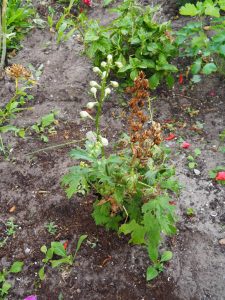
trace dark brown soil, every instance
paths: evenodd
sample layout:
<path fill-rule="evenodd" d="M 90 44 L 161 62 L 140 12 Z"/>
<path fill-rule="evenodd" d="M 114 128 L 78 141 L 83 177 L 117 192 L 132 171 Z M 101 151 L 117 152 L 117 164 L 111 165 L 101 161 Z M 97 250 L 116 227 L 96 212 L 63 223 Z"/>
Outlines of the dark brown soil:
<path fill-rule="evenodd" d="M 224 80 L 215 76 L 205 78 L 200 84 L 191 87 L 187 81 L 183 86 L 177 85 L 171 92 L 162 87 L 157 91 L 155 116 L 165 127 L 165 136 L 169 133 L 167 122 L 172 122 L 177 139 L 182 137 L 191 143 L 191 149 L 182 150 L 176 140 L 165 142 L 173 151 L 173 163 L 177 169 L 177 178 L 184 185 L 178 201 L 179 233 L 175 238 L 166 241 L 164 247 L 170 248 L 174 253 L 174 258 L 166 267 L 166 271 L 153 282 L 147 283 L 145 279 L 146 269 L 150 262 L 144 249 L 128 245 L 128 239 L 115 233 L 96 226 L 91 216 L 94 195 L 87 197 L 74 197 L 69 201 L 60 185 L 60 179 L 73 163 L 67 154 L 74 146 L 81 145 L 86 132 L 91 129 L 91 123 L 83 123 L 79 118 L 79 111 L 91 99 L 88 93 L 89 80 L 93 79 L 91 62 L 82 54 L 82 45 L 75 39 L 57 46 L 54 35 L 45 30 L 34 29 L 23 43 L 24 47 L 12 61 L 26 65 L 30 63 L 36 68 L 43 63 L 44 69 L 38 85 L 34 91 L 33 109 L 24 111 L 14 123 L 27 127 L 32 125 L 42 116 L 53 110 L 59 110 L 58 119 L 57 134 L 49 137 L 49 144 L 43 144 L 37 135 L 29 135 L 23 140 L 9 135 L 6 142 L 10 144 L 13 150 L 8 160 L 0 157 L 0 238 L 5 236 L 5 223 L 11 216 L 19 226 L 14 237 L 10 237 L 5 246 L 0 249 L 0 265 L 6 267 L 16 260 L 22 260 L 25 266 L 22 272 L 11 278 L 14 287 L 8 299 L 14 300 L 21 299 L 30 294 L 38 294 L 38 299 L 55 300 L 61 295 L 66 299 L 118 299 L 195 300 L 206 299 L 225 300 L 224 246 L 219 245 L 218 240 L 225 237 L 224 219 L 225 199 L 225 189 L 208 178 L 208 171 L 217 166 L 225 164 L 224 155 L 217 150 L 219 141 L 218 135 L 225 127 L 225 99 Z M 46 243 L 48 247 L 53 240 L 68 241 L 68 252 L 74 252 L 80 234 L 88 234 L 88 242 L 84 243 L 79 252 L 74 266 L 57 269 L 47 268 L 47 278 L 41 283 L 36 272 L 41 268 L 43 256 L 39 248 Z M 116 136 L 126 130 L 125 114 L 120 95 L 114 95 L 106 105 L 102 120 L 104 132 L 112 144 Z M 203 152 L 197 160 L 199 176 L 187 167 L 187 157 L 197 146 Z M 13 92 L 13 83 L 6 79 L 0 83 L 0 95 L 4 102 Z M 51 236 L 43 226 L 52 220 L 59 226 L 55 236 Z M 195 217 L 187 219 L 185 210 L 189 207 L 193 207 L 196 213 Z M 174 7 L 172 3 L 163 2 L 163 12 L 169 7 L 172 14 Z M 71 142 L 70 145 L 41 150 L 43 148 Z M 103 11 L 97 7 L 92 14 L 99 17 Z M 188 107 L 197 112 L 195 116 L 191 116 L 187 111 Z M 203 129 L 196 129 L 196 122 L 203 124 Z M 104 18 L 107 19 L 107 14 L 104 10 Z M 9 212 L 14 205 L 15 211 Z"/>

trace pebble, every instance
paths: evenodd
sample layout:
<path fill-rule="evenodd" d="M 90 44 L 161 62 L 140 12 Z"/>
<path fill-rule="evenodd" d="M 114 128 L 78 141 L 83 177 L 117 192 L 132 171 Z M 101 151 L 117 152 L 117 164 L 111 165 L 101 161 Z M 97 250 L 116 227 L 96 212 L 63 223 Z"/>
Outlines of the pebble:
<path fill-rule="evenodd" d="M 213 217 L 216 217 L 217 215 L 218 214 L 214 211 L 213 211 L 209 214 Z"/>
<path fill-rule="evenodd" d="M 225 238 L 221 239 L 219 241 L 220 246 L 221 245 L 225 245 Z"/>
<path fill-rule="evenodd" d="M 26 248 L 25 251 L 26 254 L 28 254 L 32 251 L 31 250 L 30 248 Z"/>
<path fill-rule="evenodd" d="M 77 293 L 81 293 L 81 290 L 79 288 L 75 291 L 77 291 Z"/>
<path fill-rule="evenodd" d="M 193 172 L 194 170 L 195 175 L 199 176 L 201 173 L 198 169 L 194 169 Z"/>

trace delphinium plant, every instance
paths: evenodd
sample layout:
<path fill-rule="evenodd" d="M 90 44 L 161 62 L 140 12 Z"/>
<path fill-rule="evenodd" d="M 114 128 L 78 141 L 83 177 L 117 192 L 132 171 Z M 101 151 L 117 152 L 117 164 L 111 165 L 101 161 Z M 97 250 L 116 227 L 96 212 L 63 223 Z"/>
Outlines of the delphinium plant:
<path fill-rule="evenodd" d="M 131 236 L 130 243 L 144 246 L 147 250 L 153 264 L 147 269 L 147 281 L 155 278 L 163 269 L 163 262 L 172 258 L 172 253 L 168 250 L 159 255 L 159 247 L 164 235 L 171 235 L 176 233 L 175 220 L 176 222 L 174 202 L 171 198 L 171 192 L 179 192 L 179 185 L 173 177 L 175 172 L 173 167 L 168 166 L 166 162 L 168 155 L 162 144 L 161 125 L 154 121 L 151 106 L 152 99 L 149 94 L 149 83 L 142 71 L 134 81 L 134 86 L 127 90 L 133 95 L 129 103 L 130 111 L 128 122 L 128 135 L 120 144 L 115 153 L 106 156 L 105 148 L 108 144 L 108 140 L 102 136 L 100 122 L 104 102 L 111 92 L 109 85 L 117 88 L 118 82 L 108 82 L 110 69 L 114 67 L 112 55 L 108 55 L 108 61 L 101 63 L 102 70 L 95 67 L 94 71 L 98 73 L 101 79 L 100 83 L 91 80 L 91 91 L 96 102 L 88 102 L 87 108 L 97 108 L 95 118 L 85 111 L 80 112 L 82 118 L 90 118 L 95 124 L 96 131 L 87 133 L 87 139 L 85 145 L 85 149 L 77 148 L 71 151 L 71 157 L 81 162 L 72 167 L 62 180 L 62 184 L 66 187 L 67 195 L 70 199 L 76 193 L 86 193 L 93 189 L 99 196 L 94 203 L 92 215 L 97 225 L 103 225 L 108 229 L 112 229 Z M 145 113 L 148 106 L 150 109 L 149 113 Z M 118 66 L 122 67 L 122 63 L 116 62 Z"/>

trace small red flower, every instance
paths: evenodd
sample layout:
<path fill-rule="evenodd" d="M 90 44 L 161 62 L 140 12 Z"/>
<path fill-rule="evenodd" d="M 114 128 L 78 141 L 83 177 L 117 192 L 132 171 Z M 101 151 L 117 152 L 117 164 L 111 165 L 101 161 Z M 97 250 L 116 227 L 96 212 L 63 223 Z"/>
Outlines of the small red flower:
<path fill-rule="evenodd" d="M 179 76 L 179 84 L 181 84 L 182 86 L 183 82 L 183 75 L 181 73 Z"/>
<path fill-rule="evenodd" d="M 90 7 L 92 3 L 91 0 L 83 0 L 83 3 Z"/>
<path fill-rule="evenodd" d="M 190 143 L 189 143 L 185 141 L 181 144 L 181 146 L 182 148 L 187 149 L 190 147 Z"/>
<path fill-rule="evenodd" d="M 176 136 L 172 133 L 170 133 L 168 137 L 165 138 L 165 140 L 170 141 L 168 140 L 173 140 Z"/>
<path fill-rule="evenodd" d="M 215 179 L 218 180 L 220 180 L 225 181 L 225 171 L 220 171 L 222 172 L 218 172 Z"/>
<path fill-rule="evenodd" d="M 174 201 L 169 201 L 169 204 L 175 206 L 176 204 L 176 202 Z"/>
<path fill-rule="evenodd" d="M 68 241 L 67 241 L 65 242 L 64 242 L 63 246 L 65 250 L 67 249 L 68 245 Z"/>

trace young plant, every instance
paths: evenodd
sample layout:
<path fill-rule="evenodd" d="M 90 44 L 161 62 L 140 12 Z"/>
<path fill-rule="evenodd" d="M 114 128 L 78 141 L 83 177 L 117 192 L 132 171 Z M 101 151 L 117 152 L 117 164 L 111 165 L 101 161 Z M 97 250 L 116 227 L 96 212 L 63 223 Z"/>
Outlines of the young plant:
<path fill-rule="evenodd" d="M 5 226 L 6 228 L 5 233 L 5 237 L 2 237 L 4 238 L 0 240 L 0 248 L 3 247 L 4 247 L 8 240 L 10 236 L 14 236 L 16 232 L 16 230 L 18 227 L 18 225 L 14 223 L 14 219 L 13 218 L 9 218 L 6 223 Z"/>
<path fill-rule="evenodd" d="M 154 15 L 157 9 L 149 6 L 143 7 L 134 0 L 126 0 L 113 10 L 118 16 L 106 26 L 102 26 L 96 21 L 91 20 L 86 24 L 84 40 L 86 52 L 89 57 L 93 59 L 95 64 L 99 65 L 102 60 L 105 60 L 108 53 L 113 53 L 115 60 L 123 62 L 123 67 L 118 70 L 117 75 L 130 83 L 136 78 L 140 70 L 144 70 L 149 80 L 150 87 L 155 89 L 164 78 L 170 87 L 174 84 L 173 73 L 177 72 L 177 68 L 171 62 L 176 53 L 176 49 L 171 32 L 169 23 L 158 24 L 155 20 Z"/>
<path fill-rule="evenodd" d="M 46 222 L 45 227 L 47 230 L 51 235 L 55 235 L 57 231 L 58 226 L 54 223 L 56 222 L 48 222 L 50 223 L 47 223 Z"/>
<path fill-rule="evenodd" d="M 6 299 L 8 298 L 6 298 L 9 292 L 9 291 L 12 287 L 11 283 L 8 281 L 7 280 L 10 275 L 19 273 L 20 271 L 21 273 L 24 263 L 19 261 L 17 261 L 13 263 L 9 269 L 4 269 L 1 271 L 0 272 L 0 295 L 2 300 Z"/>
<path fill-rule="evenodd" d="M 25 68 L 21 65 L 15 64 L 10 67 L 6 68 L 6 74 L 10 77 L 15 81 L 15 91 L 14 95 L 7 104 L 0 109 L 0 150 L 6 157 L 7 153 L 7 150 L 5 146 L 3 141 L 2 134 L 9 132 L 13 132 L 21 137 L 25 137 L 25 132 L 24 128 L 19 128 L 11 124 L 11 119 L 16 118 L 18 113 L 29 108 L 22 108 L 29 100 L 33 99 L 33 96 L 28 94 L 26 90 L 30 89 L 34 86 L 34 82 L 31 78 L 31 73 Z M 24 82 L 26 84 L 19 84 Z"/>
<path fill-rule="evenodd" d="M 199 20 L 195 22 L 190 22 L 177 32 L 176 44 L 177 44 L 180 50 L 180 57 L 190 57 L 193 61 L 189 69 L 193 76 L 192 80 L 195 84 L 201 80 L 201 74 L 208 75 L 214 72 L 218 72 L 222 75 L 225 75 L 224 67 L 225 65 L 225 33 L 224 18 L 220 16 L 220 10 L 225 10 L 224 1 L 210 1 L 206 0 L 203 2 L 197 2 L 196 5 L 188 3 L 184 6 L 180 8 L 180 14 L 187 16 L 193 16 L 198 18 Z M 206 16 L 211 16 L 210 20 L 204 17 Z"/>
<path fill-rule="evenodd" d="M 51 113 L 46 115 L 42 117 L 40 121 L 33 125 L 32 128 L 36 133 L 40 135 L 40 138 L 42 141 L 47 143 L 49 139 L 48 138 L 47 134 L 52 134 L 56 132 L 55 129 L 55 125 L 59 124 L 57 123 L 59 122 L 55 119 L 56 113 L 54 112 Z"/>
<path fill-rule="evenodd" d="M 149 83 L 142 71 L 134 82 L 134 87 L 127 89 L 133 96 L 129 104 L 131 111 L 129 118 L 129 137 L 123 142 L 124 147 L 113 154 L 106 156 L 104 149 L 106 144 L 101 135 L 99 121 L 104 97 L 108 94 L 105 80 L 110 73 L 94 68 L 105 81 L 99 83 L 93 83 L 92 91 L 96 100 L 97 112 L 95 119 L 85 111 L 81 112 L 82 117 L 88 117 L 95 121 L 96 127 L 96 132 L 87 134 L 85 149 L 78 148 L 71 151 L 71 157 L 81 161 L 79 165 L 72 167 L 69 173 L 64 176 L 62 180 L 63 185 L 67 187 L 67 194 L 70 199 L 76 193 L 89 192 L 90 188 L 94 189 L 100 197 L 95 201 L 92 215 L 97 225 L 103 225 L 108 229 L 116 230 L 120 233 L 131 235 L 130 243 L 144 246 L 147 250 L 155 271 L 154 274 L 160 272 L 159 263 L 165 261 L 159 254 L 159 247 L 164 235 L 171 235 L 176 233 L 175 221 L 176 221 L 174 204 L 170 199 L 170 192 L 179 192 L 179 185 L 173 177 L 175 173 L 173 168 L 166 164 L 168 153 L 162 145 L 161 130 L 160 124 L 154 121 L 151 106 L 151 99 L 148 91 Z M 147 279 L 153 279 L 152 268 L 147 270 Z M 112 64 L 110 55 L 107 62 L 101 63 L 102 67 Z M 150 112 L 148 116 L 143 109 L 150 106 Z M 99 99 L 97 95 L 97 89 L 101 90 Z"/>
<path fill-rule="evenodd" d="M 189 207 L 188 209 L 187 207 L 186 214 L 188 217 L 192 217 L 196 215 L 196 213 L 194 209 L 194 208 Z"/>
<path fill-rule="evenodd" d="M 67 255 L 67 252 L 64 246 L 61 242 L 51 242 L 51 247 L 48 249 L 44 244 L 41 248 L 41 252 L 45 254 L 45 258 L 42 261 L 44 264 L 38 272 L 40 280 L 44 280 L 45 276 L 45 270 L 46 266 L 50 263 L 52 268 L 54 268 L 58 267 L 63 264 L 66 264 L 73 265 L 74 262 L 76 258 L 77 253 L 79 250 L 82 244 L 87 237 L 87 235 L 81 235 L 78 241 L 75 252 L 74 254 Z"/>

